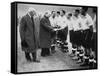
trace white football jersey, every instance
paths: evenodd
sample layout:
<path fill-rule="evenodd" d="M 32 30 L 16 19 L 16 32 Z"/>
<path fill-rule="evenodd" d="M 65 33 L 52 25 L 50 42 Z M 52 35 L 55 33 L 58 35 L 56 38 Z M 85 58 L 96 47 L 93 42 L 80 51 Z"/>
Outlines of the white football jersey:
<path fill-rule="evenodd" d="M 86 14 L 86 16 L 81 15 L 81 19 L 82 29 L 84 30 L 89 29 L 89 27 L 93 25 L 93 21 L 90 15 L 88 14 Z"/>

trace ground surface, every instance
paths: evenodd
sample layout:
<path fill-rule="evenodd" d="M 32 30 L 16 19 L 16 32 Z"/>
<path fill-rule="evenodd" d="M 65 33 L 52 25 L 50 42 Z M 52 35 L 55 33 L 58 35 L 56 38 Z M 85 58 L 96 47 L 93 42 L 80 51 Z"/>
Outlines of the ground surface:
<path fill-rule="evenodd" d="M 17 52 L 18 50 L 17 54 L 18 58 L 17 57 L 18 61 L 18 67 L 17 68 L 18 72 L 29 72 L 40 71 L 44 71 L 57 70 L 61 70 L 76 69 L 81 69 L 79 68 L 83 69 L 87 67 L 80 67 L 79 64 L 76 64 L 76 61 L 72 60 L 72 59 L 69 55 L 69 54 L 71 51 L 71 44 L 69 42 L 69 34 L 68 37 L 67 41 L 69 44 L 68 45 L 69 53 L 62 53 L 60 49 L 58 48 L 56 48 L 56 53 L 54 54 L 52 54 L 52 56 L 45 57 L 41 57 L 40 55 L 39 59 L 40 57 L 40 63 L 28 62 L 27 62 L 25 58 L 24 53 L 21 49 L 20 43 L 20 39 L 19 32 L 18 33 L 18 48 Z M 41 52 L 41 50 L 39 50 L 38 53 L 39 55 Z"/>
<path fill-rule="evenodd" d="M 23 53 L 20 49 L 18 52 L 18 72 L 27 72 L 38 71 L 42 71 L 57 70 L 63 70 L 74 69 L 78 69 L 83 68 L 85 67 L 80 67 L 79 64 L 76 64 L 76 61 L 72 60 L 72 58 L 67 54 L 69 53 L 63 53 L 58 49 L 56 49 L 56 53 L 51 56 L 43 57 L 40 56 L 40 63 L 28 62 L 26 60 L 24 56 L 24 51 Z"/>

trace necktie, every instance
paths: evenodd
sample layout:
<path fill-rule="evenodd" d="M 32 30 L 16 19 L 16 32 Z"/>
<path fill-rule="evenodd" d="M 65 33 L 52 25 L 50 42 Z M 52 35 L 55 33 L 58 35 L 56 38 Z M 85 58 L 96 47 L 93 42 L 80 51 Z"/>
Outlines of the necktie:
<path fill-rule="evenodd" d="M 31 17 L 32 22 L 33 24 L 33 17 Z"/>
<path fill-rule="evenodd" d="M 34 28 L 34 21 L 32 16 L 31 19 L 33 26 L 33 30 Z"/>
<path fill-rule="evenodd" d="M 33 35 L 34 39 L 34 43 L 35 41 L 35 32 L 34 21 L 32 16 L 31 18 L 33 27 L 33 31 L 34 37 Z"/>

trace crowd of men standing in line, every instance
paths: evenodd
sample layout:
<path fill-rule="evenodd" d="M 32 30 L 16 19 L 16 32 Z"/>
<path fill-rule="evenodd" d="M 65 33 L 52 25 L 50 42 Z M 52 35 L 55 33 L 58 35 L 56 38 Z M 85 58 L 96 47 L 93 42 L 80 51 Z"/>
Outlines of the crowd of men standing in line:
<path fill-rule="evenodd" d="M 42 50 L 41 55 L 41 56 L 46 57 L 44 56 L 49 56 L 53 53 L 50 52 L 55 52 L 53 48 L 52 50 L 52 44 L 55 44 L 55 37 L 57 34 L 58 42 L 59 40 L 58 44 L 64 43 L 61 45 L 65 45 L 67 38 L 68 32 L 70 37 L 70 41 L 72 44 L 72 53 L 69 55 L 75 60 L 77 60 L 77 63 L 83 63 L 83 64 L 79 66 L 89 66 L 91 68 L 96 68 L 97 58 L 97 42 L 96 38 L 97 32 L 96 33 L 97 23 L 96 17 L 97 15 L 97 10 L 98 9 L 94 8 L 93 9 L 94 18 L 92 19 L 90 15 L 87 13 L 88 7 L 85 6 L 80 9 L 75 9 L 74 12 L 67 13 L 65 10 L 55 11 L 46 11 L 43 17 L 41 19 L 34 8 L 29 8 L 28 13 L 24 16 L 22 18 L 20 22 L 20 31 L 21 43 L 22 49 L 25 53 L 25 57 L 27 61 L 38 62 L 40 62 L 41 61 L 37 59 L 37 50 L 40 49 Z M 61 47 L 63 51 L 63 49 L 65 47 Z M 65 49 L 68 50 L 68 49 L 69 48 Z M 31 53 L 32 57 L 30 55 Z M 58 29 L 60 30 L 57 30 Z M 57 42 L 57 39 L 56 40 Z"/>

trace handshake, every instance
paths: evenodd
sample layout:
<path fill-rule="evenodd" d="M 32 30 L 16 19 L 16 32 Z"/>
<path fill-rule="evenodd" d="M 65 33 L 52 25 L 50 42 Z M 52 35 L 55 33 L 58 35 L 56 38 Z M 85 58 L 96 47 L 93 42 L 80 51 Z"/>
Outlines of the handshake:
<path fill-rule="evenodd" d="M 57 31 L 59 29 L 54 28 L 56 29 L 53 29 L 53 31 Z"/>
<path fill-rule="evenodd" d="M 56 25 L 53 30 L 54 31 L 60 30 L 61 27 L 57 25 Z"/>

